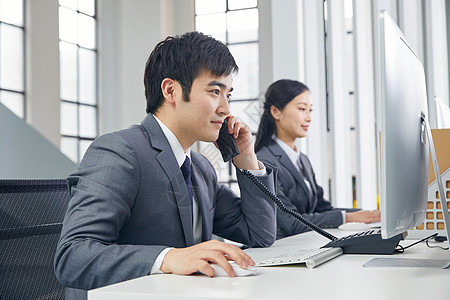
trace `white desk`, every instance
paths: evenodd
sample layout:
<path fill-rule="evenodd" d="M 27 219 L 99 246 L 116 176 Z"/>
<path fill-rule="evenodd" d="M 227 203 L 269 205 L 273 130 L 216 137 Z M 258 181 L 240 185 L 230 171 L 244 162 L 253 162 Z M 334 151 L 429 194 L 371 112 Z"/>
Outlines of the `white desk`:
<path fill-rule="evenodd" d="M 366 268 L 361 265 L 376 257 L 428 258 L 443 259 L 449 259 L 449 251 L 428 248 L 422 243 L 406 250 L 404 254 L 397 254 L 393 256 L 359 255 L 342 255 L 313 269 L 309 269 L 302 265 L 294 265 L 275 267 L 259 267 L 257 276 L 232 278 L 224 277 L 211 278 L 201 275 L 186 276 L 162 274 L 143 277 L 89 291 L 88 300 L 108 300 L 125 299 L 129 300 L 148 299 L 302 299 L 374 299 L 378 300 L 403 299 L 417 299 L 444 300 L 450 299 L 450 269 L 400 268 L 388 267 Z M 257 261 L 290 251 L 296 248 L 317 248 L 325 244 L 328 240 L 315 233 L 309 232 L 277 241 L 271 248 L 249 249 L 245 250 Z M 338 236 L 343 236 L 342 232 L 331 230 L 330 232 Z M 411 244 L 412 240 L 406 240 L 401 243 L 405 245 Z M 346 236 L 350 232 L 344 232 Z"/>

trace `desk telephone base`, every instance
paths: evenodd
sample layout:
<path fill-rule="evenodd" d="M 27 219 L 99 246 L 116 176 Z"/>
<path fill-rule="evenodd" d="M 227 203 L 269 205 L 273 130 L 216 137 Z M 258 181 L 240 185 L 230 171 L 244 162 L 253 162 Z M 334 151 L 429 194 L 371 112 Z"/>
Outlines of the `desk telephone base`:
<path fill-rule="evenodd" d="M 323 246 L 321 248 L 338 247 L 342 248 L 344 254 L 393 254 L 400 240 L 402 240 L 406 237 L 407 233 L 399 234 L 395 236 L 388 239 L 382 239 L 381 234 L 381 230 L 377 229 L 360 232 L 346 236 L 330 242 Z"/>

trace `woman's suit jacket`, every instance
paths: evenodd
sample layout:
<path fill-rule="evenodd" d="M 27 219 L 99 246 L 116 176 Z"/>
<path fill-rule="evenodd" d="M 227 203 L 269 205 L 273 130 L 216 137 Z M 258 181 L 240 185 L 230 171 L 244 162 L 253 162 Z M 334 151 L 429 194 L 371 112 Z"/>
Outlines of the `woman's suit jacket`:
<path fill-rule="evenodd" d="M 190 199 L 182 173 L 170 145 L 155 118 L 150 113 L 139 126 L 101 136 L 93 142 L 77 168 L 68 178 L 69 189 L 72 197 L 69 204 L 55 258 L 55 272 L 59 281 L 66 286 L 86 290 L 142 276 L 147 275 L 160 252 L 167 247 L 185 247 L 194 245 Z M 204 156 L 191 151 L 193 189 L 202 219 L 202 241 L 210 240 L 213 234 L 251 246 L 262 247 L 271 245 L 276 239 L 276 216 L 275 205 L 246 177 L 237 172 L 241 193 L 240 199 L 226 186 L 218 184 L 216 173 L 211 163 Z M 257 177 L 274 192 L 274 178 L 272 169 L 267 168 L 268 175 Z M 66 299 L 82 299 L 86 297 L 86 291 L 67 289 Z"/>
<path fill-rule="evenodd" d="M 316 182 L 315 175 L 310 162 L 306 155 L 302 154 L 300 158 L 305 175 L 310 183 L 313 196 L 309 198 L 309 192 L 307 187 L 299 172 L 292 163 L 288 156 L 277 143 L 274 141 L 260 149 L 257 154 L 259 160 L 278 169 L 277 182 L 277 195 L 282 201 L 286 207 L 298 212 L 308 220 L 322 228 L 331 228 L 336 227 L 343 223 L 342 209 L 337 209 L 333 208 L 330 202 L 323 198 L 323 190 Z M 277 239 L 311 230 L 291 216 L 277 209 Z"/>

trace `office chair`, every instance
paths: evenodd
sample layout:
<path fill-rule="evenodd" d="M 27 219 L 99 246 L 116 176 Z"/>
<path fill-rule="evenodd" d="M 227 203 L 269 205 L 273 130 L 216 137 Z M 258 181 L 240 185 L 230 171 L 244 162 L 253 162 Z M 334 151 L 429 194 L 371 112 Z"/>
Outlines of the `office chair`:
<path fill-rule="evenodd" d="M 54 274 L 53 262 L 57 243 L 59 238 L 63 220 L 70 197 L 65 180 L 54 180 L 44 179 L 42 180 L 0 180 L 0 300 L 43 300 L 64 299 L 65 289 L 58 282 Z"/>

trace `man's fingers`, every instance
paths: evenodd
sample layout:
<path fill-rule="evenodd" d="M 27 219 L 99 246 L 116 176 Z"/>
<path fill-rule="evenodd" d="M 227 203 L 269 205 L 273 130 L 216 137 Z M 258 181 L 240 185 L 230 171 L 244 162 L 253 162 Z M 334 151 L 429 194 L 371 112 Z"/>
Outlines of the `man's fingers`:
<path fill-rule="evenodd" d="M 209 263 L 205 261 L 202 261 L 199 268 L 198 267 L 198 271 L 210 277 L 213 277 L 215 273 L 215 270 L 211 267 Z"/>
<path fill-rule="evenodd" d="M 226 255 L 228 261 L 229 260 L 234 261 L 240 266 L 244 268 L 248 267 L 248 265 L 252 265 L 252 267 L 255 263 L 254 262 L 249 255 L 236 246 L 216 241 L 211 241 L 205 243 L 210 250 L 219 251 L 222 255 Z"/>
<path fill-rule="evenodd" d="M 218 255 L 220 256 L 216 256 L 212 259 L 211 260 L 212 263 L 216 264 L 215 268 L 222 268 L 227 273 L 229 277 L 236 277 L 236 275 L 232 267 L 228 261 L 223 255 Z"/>

